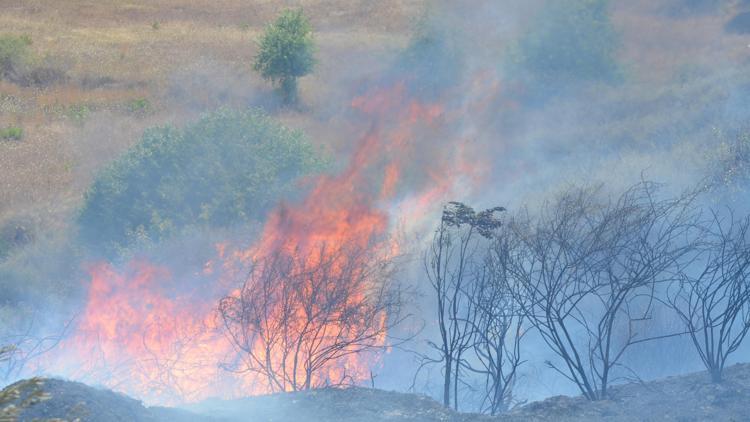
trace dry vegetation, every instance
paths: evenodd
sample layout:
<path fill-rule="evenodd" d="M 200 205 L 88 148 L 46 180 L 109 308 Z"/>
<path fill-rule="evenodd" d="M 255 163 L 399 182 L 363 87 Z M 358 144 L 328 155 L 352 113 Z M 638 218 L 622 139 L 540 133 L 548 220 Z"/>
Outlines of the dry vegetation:
<path fill-rule="evenodd" d="M 324 102 L 331 79 L 339 78 L 330 65 L 332 58 L 347 54 L 362 60 L 374 60 L 390 47 L 404 44 L 413 17 L 421 8 L 421 0 L 371 2 L 311 0 L 296 2 L 263 1 L 250 3 L 237 0 L 199 1 L 160 0 L 156 1 L 24 1 L 2 0 L 0 4 L 0 27 L 6 33 L 31 35 L 34 54 L 49 58 L 69 74 L 69 82 L 43 89 L 0 83 L 0 127 L 18 126 L 24 129 L 24 142 L 1 142 L 0 147 L 0 222 L 19 215 L 32 215 L 56 226 L 62 224 L 76 207 L 94 171 L 136 141 L 143 128 L 157 124 L 179 123 L 205 109 L 227 104 L 241 106 L 256 103 L 268 88 L 249 70 L 258 33 L 283 7 L 303 5 L 318 31 L 320 65 L 318 73 L 302 82 L 303 96 L 310 104 Z M 322 131 L 329 135 L 314 118 L 287 113 L 286 120 L 305 129 Z"/>
<path fill-rule="evenodd" d="M 94 171 L 136 141 L 143 128 L 156 124 L 181 123 L 201 111 L 221 105 L 243 106 L 263 103 L 268 87 L 249 70 L 256 39 L 263 26 L 285 7 L 303 6 L 317 30 L 319 65 L 316 73 L 302 81 L 302 97 L 310 109 L 303 113 L 281 113 L 287 123 L 310 132 L 311 137 L 334 146 L 344 145 L 352 132 L 343 130 L 335 115 L 342 103 L 341 82 L 353 84 L 385 66 L 396 48 L 404 45 L 427 1 L 423 0 L 353 1 L 331 0 L 271 0 L 248 2 L 237 0 L 74 1 L 32 0 L 1 0 L 0 27 L 6 33 L 27 34 L 33 39 L 33 52 L 67 71 L 68 82 L 41 90 L 0 82 L 0 127 L 17 126 L 24 130 L 23 142 L 0 142 L 0 224 L 19 215 L 32 216 L 58 229 L 75 209 Z M 714 14 L 702 14 L 674 19 L 650 1 L 616 2 L 615 21 L 622 30 L 629 76 L 643 83 L 643 94 L 653 93 L 652 84 L 672 83 L 681 73 L 698 71 L 732 62 L 746 62 L 750 51 L 743 36 L 725 34 L 721 29 L 733 10 L 725 8 Z M 608 126 L 609 131 L 626 131 L 633 127 L 625 123 L 626 127 Z M 333 131 L 331 122 L 339 123 L 339 129 Z"/>

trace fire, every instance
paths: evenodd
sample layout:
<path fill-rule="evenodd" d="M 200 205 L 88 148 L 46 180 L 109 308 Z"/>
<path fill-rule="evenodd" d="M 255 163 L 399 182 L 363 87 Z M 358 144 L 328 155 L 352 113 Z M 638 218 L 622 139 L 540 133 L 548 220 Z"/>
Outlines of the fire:
<path fill-rule="evenodd" d="M 383 310 L 361 308 L 372 282 L 361 274 L 361 267 L 332 254 L 347 250 L 367 251 L 354 259 L 369 260 L 373 253 L 386 256 L 398 253 L 400 247 L 387 236 L 393 228 L 392 213 L 401 211 L 407 219 L 421 217 L 451 194 L 460 175 L 479 178 L 477 161 L 465 158 L 466 146 L 440 151 L 437 136 L 453 120 L 460 120 L 466 104 L 447 110 L 443 103 L 424 103 L 408 96 L 405 83 L 398 83 L 388 88 L 375 90 L 353 100 L 351 106 L 371 122 L 370 129 L 362 136 L 345 168 L 338 174 L 320 176 L 305 199 L 298 203 L 281 205 L 270 215 L 258 241 L 249 249 L 234 249 L 228 244 L 218 245 L 217 259 L 206 264 L 204 273 L 187 282 L 175 278 L 169 269 L 138 260 L 118 269 L 106 262 L 91 266 L 88 298 L 74 331 L 40 366 L 48 372 L 103 385 L 157 404 L 198 401 L 211 396 L 236 397 L 297 388 L 288 384 L 275 385 L 254 371 L 241 371 L 246 354 L 230 337 L 217 310 L 221 297 L 240 299 L 244 290 L 237 287 L 252 264 L 274 257 L 286 257 L 291 264 L 290 274 L 300 274 L 330 262 L 326 280 L 312 278 L 288 287 L 301 297 L 310 298 L 323 289 L 339 289 L 345 299 L 342 308 L 334 310 L 327 322 L 304 317 L 302 308 L 272 309 L 269 324 L 279 330 L 304 333 L 299 321 L 318 324 L 321 348 L 332 338 L 349 336 L 362 331 L 353 317 L 342 323 L 342 315 L 356 311 L 359 318 L 368 318 L 376 326 L 383 326 L 388 317 Z M 325 363 L 308 384 L 315 386 L 345 378 L 354 384 L 370 379 L 370 371 L 377 363 L 377 353 L 345 353 Z M 367 340 L 376 346 L 388 346 L 385 334 L 377 331 Z M 253 339 L 247 347 L 263 356 L 263 341 Z M 429 166 L 414 163 L 414 156 L 430 158 Z M 331 285 L 328 279 L 346 279 L 343 285 Z M 272 365 L 286 366 L 285 358 L 276 358 Z"/>
<path fill-rule="evenodd" d="M 89 270 L 91 278 L 87 301 L 73 335 L 65 340 L 44 364 L 71 378 L 97 384 L 135 395 L 146 395 L 154 401 L 168 403 L 202 398 L 221 390 L 219 380 L 222 375 L 215 363 L 222 361 L 231 348 L 218 330 L 217 320 L 212 317 L 212 302 L 207 300 L 206 289 L 191 288 L 172 277 L 168 269 L 143 262 L 132 262 L 123 271 L 117 271 L 112 265 L 104 263 L 92 266 Z"/>

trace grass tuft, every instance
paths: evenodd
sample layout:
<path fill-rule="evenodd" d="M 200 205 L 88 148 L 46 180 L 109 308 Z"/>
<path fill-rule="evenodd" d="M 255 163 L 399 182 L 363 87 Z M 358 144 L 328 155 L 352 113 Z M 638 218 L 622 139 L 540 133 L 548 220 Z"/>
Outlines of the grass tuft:
<path fill-rule="evenodd" d="M 1 129 L 0 130 L 0 139 L 5 140 L 11 140 L 18 141 L 23 138 L 23 128 L 15 126 L 11 126 Z"/>

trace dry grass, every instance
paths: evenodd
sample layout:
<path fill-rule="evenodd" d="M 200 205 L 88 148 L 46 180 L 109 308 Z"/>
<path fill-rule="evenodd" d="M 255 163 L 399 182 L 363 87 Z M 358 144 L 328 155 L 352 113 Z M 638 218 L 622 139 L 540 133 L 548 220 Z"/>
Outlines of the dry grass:
<path fill-rule="evenodd" d="M 656 2 L 648 0 L 616 1 L 615 23 L 622 29 L 624 46 L 623 61 L 628 64 L 631 75 L 644 81 L 658 86 L 674 77 L 676 73 L 703 68 L 725 68 L 734 64 L 746 62 L 750 57 L 750 49 L 746 37 L 728 34 L 724 30 L 724 24 L 736 13 L 736 8 L 728 7 L 711 14 L 699 14 L 676 17 L 665 16 L 663 2 Z"/>
<path fill-rule="evenodd" d="M 0 126 L 20 126 L 26 133 L 22 142 L 0 142 L 0 223 L 19 214 L 40 214 L 57 224 L 69 220 L 94 172 L 138 139 L 140 132 L 149 125 L 175 123 L 179 125 L 204 110 L 222 105 L 241 106 L 264 103 L 268 86 L 249 71 L 257 37 L 265 24 L 284 8 L 303 6 L 317 30 L 319 66 L 317 72 L 301 82 L 302 95 L 309 109 L 299 112 L 280 112 L 279 117 L 286 123 L 306 130 L 312 138 L 338 149 L 357 131 L 339 115 L 342 105 L 347 103 L 341 85 L 354 86 L 386 65 L 392 54 L 405 44 L 415 22 L 428 0 L 153 0 L 0 0 L 0 28 L 5 32 L 31 35 L 34 52 L 67 69 L 71 81 L 41 91 L 0 82 Z M 719 14 L 674 19 L 659 13 L 649 0 L 617 1 L 615 21 L 623 33 L 629 75 L 642 83 L 644 93 L 675 79 L 681 71 L 747 61 L 750 51 L 744 38 L 723 34 L 722 26 L 731 10 Z M 127 103 L 145 98 L 153 108 L 145 117 L 129 113 Z"/>
<path fill-rule="evenodd" d="M 301 1 L 179 0 L 133 1 L 107 0 L 88 1 L 26 0 L 0 0 L 0 26 L 3 32 L 31 35 L 36 55 L 50 57 L 67 69 L 71 82 L 43 90 L 24 88 L 0 82 L 0 125 L 9 124 L 23 127 L 26 136 L 22 142 L 0 144 L 0 222 L 19 214 L 29 213 L 49 216 L 50 223 L 64 221 L 76 207 L 94 172 L 134 142 L 145 127 L 156 124 L 181 123 L 202 109 L 225 105 L 242 106 L 252 102 L 252 94 L 267 91 L 265 85 L 250 73 L 249 64 L 254 53 L 255 41 L 263 26 L 282 8 L 303 6 L 317 28 L 321 66 L 319 74 L 302 83 L 303 94 L 312 104 L 322 103 L 331 90 L 330 81 L 338 76 L 335 69 L 327 64 L 331 58 L 344 53 L 364 58 L 376 56 L 391 47 L 403 44 L 414 16 L 421 10 L 423 0 L 355 1 L 307 0 Z M 153 109 L 146 118 L 129 113 L 127 103 L 146 98 Z M 289 112 L 283 119 L 313 130 L 322 123 Z M 183 90 L 189 101 L 174 98 L 174 88 Z"/>

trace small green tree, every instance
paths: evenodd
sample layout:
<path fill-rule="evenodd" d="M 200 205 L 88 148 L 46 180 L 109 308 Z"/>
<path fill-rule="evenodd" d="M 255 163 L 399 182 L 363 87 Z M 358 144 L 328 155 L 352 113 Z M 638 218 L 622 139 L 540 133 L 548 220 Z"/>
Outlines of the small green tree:
<path fill-rule="evenodd" d="M 313 69 L 315 63 L 314 54 L 314 43 L 311 26 L 308 19 L 304 16 L 303 11 L 299 10 L 286 10 L 278 17 L 276 21 L 268 26 L 261 38 L 259 45 L 259 51 L 255 58 L 254 68 L 264 79 L 269 80 L 276 86 L 286 104 L 294 104 L 297 100 L 297 79 L 310 73 Z"/>

